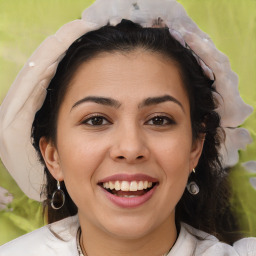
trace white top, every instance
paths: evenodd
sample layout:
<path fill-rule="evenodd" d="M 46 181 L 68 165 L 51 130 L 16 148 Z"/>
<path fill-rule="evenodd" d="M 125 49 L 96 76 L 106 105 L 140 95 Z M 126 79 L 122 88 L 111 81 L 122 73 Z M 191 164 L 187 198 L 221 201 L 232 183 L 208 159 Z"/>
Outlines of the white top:
<path fill-rule="evenodd" d="M 79 222 L 77 216 L 73 216 L 43 227 L 7 243 L 0 247 L 0 256 L 57 256 L 55 255 L 64 256 L 79 256 L 77 248 L 76 239 L 77 231 L 79 226 Z M 198 230 L 186 224 L 182 223 L 179 236 L 175 244 L 167 256 L 238 256 L 256 256 L 256 238 L 245 238 L 235 242 L 233 246 L 220 242 L 217 238 L 204 232 Z M 203 240 L 198 239 L 197 237 L 203 238 Z"/>

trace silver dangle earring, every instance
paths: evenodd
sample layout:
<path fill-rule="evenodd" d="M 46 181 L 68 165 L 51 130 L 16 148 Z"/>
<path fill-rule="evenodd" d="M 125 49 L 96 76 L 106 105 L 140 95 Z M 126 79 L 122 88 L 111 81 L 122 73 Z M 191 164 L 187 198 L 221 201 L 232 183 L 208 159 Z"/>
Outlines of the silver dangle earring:
<path fill-rule="evenodd" d="M 198 194 L 200 190 L 197 184 L 195 183 L 197 182 L 191 181 L 192 182 L 188 183 L 186 187 L 188 191 L 191 195 L 196 195 Z M 191 170 L 194 172 L 192 173 L 195 173 L 195 169 Z"/>
<path fill-rule="evenodd" d="M 51 202 L 51 207 L 56 210 L 57 210 L 63 207 L 63 206 L 65 202 L 65 195 L 63 191 L 60 187 L 60 181 L 57 180 L 57 189 L 53 192 Z"/>

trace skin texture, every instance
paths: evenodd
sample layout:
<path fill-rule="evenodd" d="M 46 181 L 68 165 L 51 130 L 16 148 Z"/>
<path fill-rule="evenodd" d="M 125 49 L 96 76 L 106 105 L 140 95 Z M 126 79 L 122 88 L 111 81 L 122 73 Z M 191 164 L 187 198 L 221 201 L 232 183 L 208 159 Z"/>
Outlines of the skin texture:
<path fill-rule="evenodd" d="M 159 255 L 168 251 L 175 242 L 177 235 L 175 223 L 175 207 L 181 197 L 186 186 L 188 177 L 191 171 L 197 164 L 203 145 L 203 140 L 192 141 L 192 137 L 189 101 L 177 67 L 174 63 L 154 53 L 139 49 L 129 53 L 104 53 L 81 65 L 74 76 L 60 108 L 57 124 L 57 145 L 42 138 L 40 142 L 40 147 L 48 168 L 56 180 L 64 180 L 70 196 L 78 207 L 78 213 L 82 230 L 84 244 L 88 255 L 102 255 L 102 250 L 107 255 Z M 139 174 L 145 174 L 157 179 L 159 183 L 151 198 L 139 207 L 125 208 L 113 204 L 105 195 L 98 182 L 106 177 L 116 174 Z M 81 100 L 89 96 L 110 98 L 115 100 L 115 104 L 111 106 L 94 102 Z M 173 97 L 174 101 L 170 100 L 159 103 L 145 104 L 145 99 L 167 95 Z M 104 117 L 96 119 L 101 124 L 95 126 L 91 117 L 95 114 Z M 156 116 L 162 117 L 157 121 Z"/>

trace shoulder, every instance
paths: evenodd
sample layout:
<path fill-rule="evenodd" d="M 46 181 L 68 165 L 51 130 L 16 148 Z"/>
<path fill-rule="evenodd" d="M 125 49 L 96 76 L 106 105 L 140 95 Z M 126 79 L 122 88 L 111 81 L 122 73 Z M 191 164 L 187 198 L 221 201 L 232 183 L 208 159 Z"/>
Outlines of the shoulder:
<path fill-rule="evenodd" d="M 182 222 L 180 234 L 173 248 L 168 256 L 178 255 L 187 256 L 185 255 L 206 256 L 216 256 L 214 255 L 223 256 L 256 256 L 256 238 L 245 238 L 238 241 L 232 246 L 225 243 L 221 242 L 215 237 L 209 234 L 194 228 Z"/>
<path fill-rule="evenodd" d="M 50 256 L 55 255 L 60 255 L 64 256 L 69 255 L 75 255 L 74 250 L 76 253 L 76 233 L 79 225 L 77 217 L 70 217 L 54 223 L 43 227 L 0 246 L 0 256 L 17 256 L 15 255 L 24 256 L 35 256 L 46 255 Z"/>
<path fill-rule="evenodd" d="M 245 238 L 240 240 L 236 242 L 235 242 L 233 246 L 236 251 L 237 252 L 239 256 L 256 256 L 256 238 L 254 237 L 250 237 L 252 238 Z"/>

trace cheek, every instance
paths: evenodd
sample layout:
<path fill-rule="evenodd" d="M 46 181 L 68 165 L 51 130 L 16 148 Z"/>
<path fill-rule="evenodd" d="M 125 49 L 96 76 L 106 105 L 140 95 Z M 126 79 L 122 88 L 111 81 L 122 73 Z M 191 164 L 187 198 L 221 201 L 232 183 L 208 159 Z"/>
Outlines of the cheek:
<path fill-rule="evenodd" d="M 176 133 L 175 133 L 168 137 L 168 136 L 163 140 L 161 142 L 156 149 L 155 152 L 163 168 L 166 172 L 175 174 L 184 173 L 183 171 L 187 172 L 188 174 L 189 170 L 189 166 L 191 150 L 192 143 L 190 130 L 186 129 L 185 128 L 183 133 L 180 129 L 180 131 Z"/>
<path fill-rule="evenodd" d="M 100 143 L 99 141 L 89 137 L 82 134 L 77 135 L 77 134 L 70 132 L 68 138 L 60 135 L 61 140 L 58 143 L 61 172 L 62 170 L 67 189 L 69 186 L 72 190 L 76 190 L 76 188 L 81 186 L 85 188 L 89 188 L 88 184 L 93 182 L 94 173 L 101 163 L 106 153 L 104 142 Z M 72 191 L 69 192 L 72 194 Z"/>
<path fill-rule="evenodd" d="M 63 174 L 65 185 L 70 196 L 76 205 L 80 208 L 84 205 L 90 206 L 90 198 L 93 198 L 93 195 L 95 187 L 95 171 L 98 167 L 103 158 L 104 154 L 97 143 L 90 140 L 86 140 L 82 137 L 73 136 L 70 132 L 69 138 L 62 139 L 62 140 L 59 144 L 60 167 Z"/>
<path fill-rule="evenodd" d="M 165 206 L 168 205 L 167 212 L 172 212 L 175 208 L 180 200 L 183 194 L 186 187 L 189 174 L 189 168 L 188 153 L 184 154 L 184 151 L 176 150 L 171 150 L 168 152 L 172 154 L 167 154 L 165 158 L 162 158 L 161 167 L 163 171 L 164 175 L 164 179 L 162 182 L 163 188 L 161 191 L 161 204 Z"/>
<path fill-rule="evenodd" d="M 190 172 L 189 168 L 190 164 L 191 144 L 192 144 L 191 137 L 191 133 L 187 128 L 185 132 L 175 133 L 175 136 L 171 136 L 156 147 L 155 154 L 158 164 L 161 168 L 163 172 L 164 176 L 163 182 L 166 188 L 167 189 L 163 192 L 167 194 L 163 197 L 169 198 L 174 207 L 176 205 L 183 193 L 186 186 L 188 177 Z"/>

